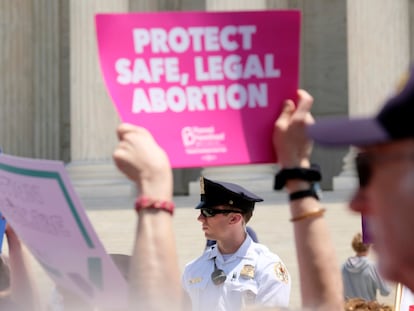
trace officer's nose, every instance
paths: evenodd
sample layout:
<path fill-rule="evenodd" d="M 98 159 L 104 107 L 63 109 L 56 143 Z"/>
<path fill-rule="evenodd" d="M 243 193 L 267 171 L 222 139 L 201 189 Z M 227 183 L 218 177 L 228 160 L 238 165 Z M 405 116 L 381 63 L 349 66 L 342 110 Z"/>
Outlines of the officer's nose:
<path fill-rule="evenodd" d="M 197 218 L 198 221 L 203 222 L 205 221 L 206 217 L 200 212 Z"/>

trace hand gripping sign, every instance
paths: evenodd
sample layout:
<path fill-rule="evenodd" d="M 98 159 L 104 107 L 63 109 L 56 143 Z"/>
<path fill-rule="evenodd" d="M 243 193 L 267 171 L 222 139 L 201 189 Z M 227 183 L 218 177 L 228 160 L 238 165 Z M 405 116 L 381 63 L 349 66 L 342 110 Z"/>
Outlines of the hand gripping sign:
<path fill-rule="evenodd" d="M 122 121 L 143 126 L 150 130 L 158 142 L 166 151 L 174 168 L 275 162 L 271 141 L 272 126 L 280 112 L 284 99 L 295 99 L 298 84 L 300 17 L 300 11 L 251 11 L 246 12 L 199 12 L 108 14 L 96 14 L 96 28 L 100 62 L 105 82 Z"/>
<path fill-rule="evenodd" d="M 65 288 L 77 294 L 92 305 L 112 309 L 127 307 L 127 284 L 110 257 L 105 251 L 91 224 L 72 187 L 62 162 L 57 161 L 29 159 L 0 154 L 0 212 L 5 218 L 39 263 L 58 286 Z"/>

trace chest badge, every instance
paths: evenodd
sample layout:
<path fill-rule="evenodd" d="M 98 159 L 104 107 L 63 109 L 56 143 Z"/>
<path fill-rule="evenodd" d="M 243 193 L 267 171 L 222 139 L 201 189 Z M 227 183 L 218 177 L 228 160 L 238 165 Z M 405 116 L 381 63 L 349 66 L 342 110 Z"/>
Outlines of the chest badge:
<path fill-rule="evenodd" d="M 252 265 L 244 265 L 241 271 L 240 272 L 240 276 L 245 279 L 253 279 L 255 274 L 255 267 Z"/>

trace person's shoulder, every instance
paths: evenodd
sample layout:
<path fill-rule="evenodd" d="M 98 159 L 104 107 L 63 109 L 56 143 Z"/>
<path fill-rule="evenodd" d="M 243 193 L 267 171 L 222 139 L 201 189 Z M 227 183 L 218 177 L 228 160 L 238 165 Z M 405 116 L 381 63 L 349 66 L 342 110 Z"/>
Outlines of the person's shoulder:
<path fill-rule="evenodd" d="M 251 245 L 251 250 L 258 255 L 259 255 L 259 258 L 265 258 L 269 260 L 280 260 L 279 256 L 275 253 L 270 250 L 267 246 L 259 243 L 254 243 L 254 241 Z"/>
<path fill-rule="evenodd" d="M 256 259 L 256 265 L 259 270 L 266 270 L 270 267 L 279 266 L 283 267 L 285 266 L 282 260 L 277 254 L 273 252 L 266 246 L 262 244 L 258 243 L 253 243 L 256 244 L 252 246 L 251 250 L 253 253 Z"/>
<path fill-rule="evenodd" d="M 186 264 L 182 275 L 182 279 L 185 284 L 196 284 L 202 282 L 202 280 L 206 279 L 210 276 L 212 263 L 210 251 L 206 250 L 202 255 Z"/>
<path fill-rule="evenodd" d="M 360 262 L 366 264 L 364 265 L 369 266 L 375 268 L 376 266 L 376 262 L 372 260 L 372 259 L 367 256 L 360 256 L 359 258 Z"/>
<path fill-rule="evenodd" d="M 269 249 L 266 245 L 256 242 L 254 242 L 253 239 L 250 245 L 250 248 L 255 250 L 259 252 L 262 252 L 269 251 Z"/>
<path fill-rule="evenodd" d="M 199 266 L 204 264 L 209 260 L 211 256 L 210 255 L 213 247 L 211 246 L 212 247 L 207 247 L 205 251 L 198 257 L 188 262 L 185 266 L 185 270 L 191 269 L 191 268 L 195 267 L 199 267 Z"/>

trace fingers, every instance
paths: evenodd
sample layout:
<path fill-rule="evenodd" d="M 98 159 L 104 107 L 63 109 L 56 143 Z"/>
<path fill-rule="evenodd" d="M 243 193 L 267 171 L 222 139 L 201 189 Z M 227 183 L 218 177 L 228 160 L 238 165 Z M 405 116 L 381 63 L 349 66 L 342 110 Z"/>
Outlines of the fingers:
<path fill-rule="evenodd" d="M 133 125 L 128 123 L 121 123 L 117 128 L 117 135 L 119 140 L 121 140 L 125 133 L 131 131 L 133 127 Z"/>
<path fill-rule="evenodd" d="M 277 121 L 277 124 L 282 125 L 288 123 L 293 116 L 297 119 L 302 119 L 306 121 L 312 123 L 314 118 L 310 114 L 310 110 L 312 106 L 313 102 L 313 97 L 309 93 L 304 90 L 299 89 L 298 92 L 298 103 L 297 108 L 292 100 L 286 100 L 283 107 L 282 111 Z"/>
<path fill-rule="evenodd" d="M 125 166 L 125 162 L 129 162 L 130 157 L 133 152 L 134 144 L 132 143 L 133 139 L 131 135 L 138 130 L 138 127 L 127 123 L 123 123 L 118 126 L 117 130 L 117 134 L 119 142 L 112 154 L 113 159 L 118 168 L 122 171 L 124 171 L 123 166 Z"/>
<path fill-rule="evenodd" d="M 283 109 L 281 115 L 282 117 L 286 117 L 291 115 L 295 110 L 295 105 L 293 101 L 291 100 L 286 100 L 284 104 Z"/>
<path fill-rule="evenodd" d="M 295 122 L 299 122 L 303 124 L 304 125 L 309 125 L 314 123 L 314 119 L 310 112 L 311 108 L 313 104 L 313 98 L 309 93 L 304 90 L 298 90 L 298 103 L 296 108 L 294 112 L 291 113 L 291 117 Z"/>
<path fill-rule="evenodd" d="M 312 107 L 314 100 L 312 96 L 307 92 L 304 90 L 298 90 L 298 94 L 299 100 L 297 112 L 296 112 L 299 117 L 299 118 L 303 118 L 303 119 L 307 125 L 313 124 L 315 121 L 310 111 Z"/>
<path fill-rule="evenodd" d="M 146 160 L 151 158 L 150 153 L 158 152 L 159 146 L 150 132 L 145 128 L 126 123 L 121 123 L 117 129 L 117 133 L 119 140 L 118 146 L 117 146 L 112 155 L 115 161 L 121 161 L 127 159 L 132 160 L 136 162 L 138 155 L 141 161 Z"/>
<path fill-rule="evenodd" d="M 292 116 L 295 110 L 295 106 L 293 101 L 291 100 L 286 100 L 282 109 L 282 111 L 278 118 L 276 120 L 274 124 L 274 128 L 277 130 L 282 130 L 286 128 L 289 124 Z"/>
<path fill-rule="evenodd" d="M 141 133 L 141 134 L 150 135 L 148 131 L 145 128 L 131 124 L 127 123 L 122 123 L 118 126 L 117 131 L 117 135 L 119 140 L 122 140 L 125 135 L 132 132 Z"/>
<path fill-rule="evenodd" d="M 304 90 L 298 90 L 298 105 L 295 113 L 298 118 L 303 118 L 303 119 L 307 118 L 307 114 L 309 114 L 311 108 L 313 103 L 313 98 L 309 93 Z"/>
<path fill-rule="evenodd" d="M 129 155 L 128 149 L 128 145 L 127 145 L 122 142 L 120 142 L 117 148 L 113 151 L 112 156 L 116 163 L 121 160 L 127 157 L 128 153 Z"/>

